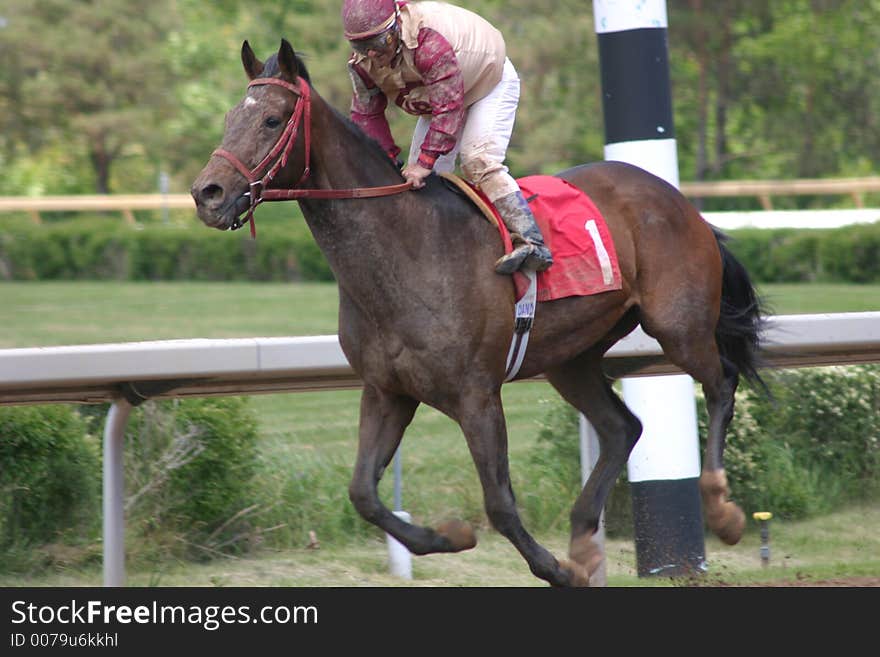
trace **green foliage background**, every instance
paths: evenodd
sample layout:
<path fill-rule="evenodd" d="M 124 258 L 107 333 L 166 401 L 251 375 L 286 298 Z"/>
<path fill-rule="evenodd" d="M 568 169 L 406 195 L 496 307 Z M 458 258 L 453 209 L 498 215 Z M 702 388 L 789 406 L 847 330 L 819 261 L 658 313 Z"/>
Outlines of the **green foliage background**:
<path fill-rule="evenodd" d="M 254 0 L 207 3 L 196 0 L 158 0 L 142 7 L 127 0 L 95 0 L 73 4 L 59 0 L 5 0 L 0 15 L 0 167 L 0 195 L 155 191 L 159 172 L 170 173 L 173 192 L 184 192 L 220 139 L 225 111 L 243 95 L 245 78 L 238 58 L 242 41 L 248 39 L 262 58 L 274 52 L 283 36 L 303 55 L 320 93 L 341 111 L 347 110 L 351 91 L 344 64 L 349 53 L 339 26 L 340 2 Z M 877 170 L 880 143 L 880 0 L 791 0 L 779 2 L 668 0 L 670 61 L 681 179 L 832 177 L 870 174 Z M 529 0 L 461 0 L 460 5 L 483 14 L 502 30 L 524 86 L 509 162 L 514 174 L 550 173 L 575 164 L 602 159 L 604 142 L 598 55 L 591 3 L 580 0 L 557 0 L 544 6 Z M 391 109 L 392 129 L 401 145 L 408 144 L 413 118 Z M 711 210 L 751 204 L 753 200 L 713 200 Z"/>

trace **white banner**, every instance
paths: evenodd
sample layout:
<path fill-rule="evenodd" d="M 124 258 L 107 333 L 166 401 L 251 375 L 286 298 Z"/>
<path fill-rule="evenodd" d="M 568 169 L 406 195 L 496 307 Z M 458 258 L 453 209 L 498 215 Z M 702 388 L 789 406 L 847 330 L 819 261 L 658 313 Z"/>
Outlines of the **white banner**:
<path fill-rule="evenodd" d="M 598 34 L 646 28 L 667 28 L 668 20 L 665 0 L 593 0 L 594 10 L 595 30 Z"/>

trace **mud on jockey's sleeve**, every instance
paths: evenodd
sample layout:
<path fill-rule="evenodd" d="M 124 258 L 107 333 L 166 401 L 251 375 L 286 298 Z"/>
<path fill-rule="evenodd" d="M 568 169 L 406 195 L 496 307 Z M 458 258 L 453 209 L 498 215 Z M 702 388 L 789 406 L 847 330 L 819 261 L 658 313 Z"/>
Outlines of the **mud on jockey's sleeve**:
<path fill-rule="evenodd" d="M 378 86 L 370 79 L 368 75 L 357 63 L 350 61 L 348 67 L 353 87 L 353 93 L 350 112 L 350 118 L 364 133 L 376 140 L 391 159 L 395 159 L 402 150 L 395 144 L 385 112 L 388 104 L 388 99 Z"/>
<path fill-rule="evenodd" d="M 452 150 L 465 117 L 464 96 L 464 80 L 458 60 L 449 41 L 439 33 L 429 28 L 422 28 L 419 33 L 419 44 L 415 52 L 414 62 L 428 91 L 432 117 L 431 124 L 421 148 L 426 163 L 437 157 Z"/>

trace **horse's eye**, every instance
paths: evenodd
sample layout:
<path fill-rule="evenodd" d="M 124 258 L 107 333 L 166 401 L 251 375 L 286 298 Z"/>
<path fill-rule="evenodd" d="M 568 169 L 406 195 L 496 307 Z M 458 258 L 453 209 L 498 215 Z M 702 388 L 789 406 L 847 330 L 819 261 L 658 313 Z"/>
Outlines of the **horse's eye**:
<path fill-rule="evenodd" d="M 276 117 L 268 117 L 264 122 L 265 127 L 272 129 L 278 128 L 281 124 L 281 120 Z"/>

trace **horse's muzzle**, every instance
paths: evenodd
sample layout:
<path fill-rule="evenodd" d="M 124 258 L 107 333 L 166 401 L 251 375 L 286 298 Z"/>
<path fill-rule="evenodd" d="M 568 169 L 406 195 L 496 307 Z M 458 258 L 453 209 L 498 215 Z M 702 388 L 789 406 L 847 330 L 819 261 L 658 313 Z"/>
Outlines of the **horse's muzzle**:
<path fill-rule="evenodd" d="M 231 199 L 222 186 L 214 182 L 201 184 L 198 179 L 191 189 L 191 193 L 196 205 L 197 215 L 204 224 L 221 230 L 236 229 L 245 223 L 241 217 L 251 208 L 251 200 L 247 192 Z"/>

